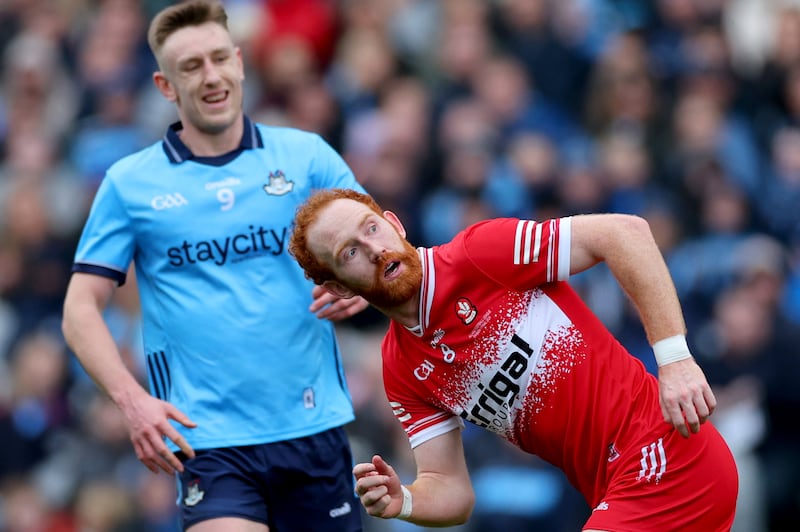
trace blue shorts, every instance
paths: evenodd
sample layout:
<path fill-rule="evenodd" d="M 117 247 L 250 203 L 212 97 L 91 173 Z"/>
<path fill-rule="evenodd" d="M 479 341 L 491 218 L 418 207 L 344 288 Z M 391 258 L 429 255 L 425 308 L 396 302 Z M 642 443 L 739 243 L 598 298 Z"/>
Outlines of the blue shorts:
<path fill-rule="evenodd" d="M 362 530 L 360 504 L 355 494 L 352 472 L 353 460 L 345 430 L 340 427 L 307 437 L 259 445 L 201 450 L 196 451 L 196 457 L 187 461 L 181 453 L 177 453 L 184 463 L 184 472 L 178 475 L 178 503 L 183 530 L 201 521 L 223 517 L 239 517 L 268 525 L 271 532 L 299 532 L 303 531 L 358 532 Z"/>

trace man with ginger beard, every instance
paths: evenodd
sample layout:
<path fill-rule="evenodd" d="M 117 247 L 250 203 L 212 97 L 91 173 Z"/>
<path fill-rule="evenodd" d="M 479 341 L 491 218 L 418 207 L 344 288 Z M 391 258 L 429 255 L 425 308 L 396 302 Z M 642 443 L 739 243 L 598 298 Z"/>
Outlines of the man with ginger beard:
<path fill-rule="evenodd" d="M 403 519 L 422 526 L 448 526 L 467 522 L 475 501 L 464 456 L 460 430 L 465 420 L 487 429 L 560 468 L 593 509 L 583 531 L 670 530 L 728 531 L 733 523 L 738 482 L 736 466 L 726 443 L 708 420 L 716 405 L 714 395 L 687 347 L 683 315 L 670 275 L 644 218 L 614 214 L 583 215 L 542 221 L 497 218 L 471 225 L 443 246 L 415 249 L 406 241 L 403 225 L 393 213 L 383 210 L 367 195 L 345 189 L 316 192 L 298 211 L 289 248 L 310 279 L 342 298 L 363 296 L 392 320 L 382 345 L 385 390 L 393 411 L 409 437 L 417 467 L 417 478 L 408 486 L 402 485 L 394 469 L 379 456 L 355 466 L 356 492 L 370 516 Z M 570 287 L 568 277 L 604 261 L 638 309 L 659 366 L 658 380 L 624 349 Z"/>

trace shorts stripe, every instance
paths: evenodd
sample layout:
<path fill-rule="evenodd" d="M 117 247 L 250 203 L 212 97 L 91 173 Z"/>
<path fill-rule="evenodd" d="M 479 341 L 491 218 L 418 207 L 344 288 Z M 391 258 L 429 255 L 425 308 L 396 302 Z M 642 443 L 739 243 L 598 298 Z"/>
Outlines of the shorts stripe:
<path fill-rule="evenodd" d="M 641 468 L 637 480 L 646 479 L 649 483 L 654 477 L 656 482 L 659 482 L 666 471 L 667 463 L 667 459 L 663 444 L 663 438 L 660 438 L 655 442 L 641 448 L 642 457 L 640 462 Z"/>

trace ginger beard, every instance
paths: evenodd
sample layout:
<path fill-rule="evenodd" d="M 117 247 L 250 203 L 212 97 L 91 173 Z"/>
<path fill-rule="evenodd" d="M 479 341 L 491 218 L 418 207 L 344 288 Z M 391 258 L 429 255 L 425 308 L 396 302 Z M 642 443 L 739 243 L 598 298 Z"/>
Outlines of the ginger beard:
<path fill-rule="evenodd" d="M 403 250 L 399 252 L 387 252 L 376 260 L 375 276 L 371 285 L 358 290 L 359 294 L 373 305 L 379 308 L 391 308 L 404 303 L 414 297 L 421 287 L 422 273 L 421 261 L 415 248 L 407 241 L 403 239 Z M 395 279 L 387 280 L 386 275 L 398 267 L 404 268 Z"/>

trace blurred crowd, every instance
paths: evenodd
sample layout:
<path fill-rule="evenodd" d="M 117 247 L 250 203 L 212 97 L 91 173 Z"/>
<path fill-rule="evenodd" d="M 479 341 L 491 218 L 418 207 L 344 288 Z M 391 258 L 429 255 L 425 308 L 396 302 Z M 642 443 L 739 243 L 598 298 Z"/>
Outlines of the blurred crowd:
<path fill-rule="evenodd" d="M 502 215 L 536 219 L 590 212 L 630 212 L 648 218 L 674 277 L 687 317 L 689 345 L 713 385 L 719 404 L 713 418 L 736 455 L 741 481 L 736 532 L 800 531 L 800 425 L 795 421 L 800 400 L 800 1 L 766 0 L 226 0 L 230 24 L 246 62 L 245 108 L 251 119 L 318 132 L 340 152 L 368 191 L 403 220 L 415 245 L 436 245 L 473 221 Z M 0 532 L 176 532 L 174 478 L 151 474 L 137 461 L 118 410 L 96 388 L 66 348 L 60 333 L 61 305 L 79 232 L 103 171 L 116 159 L 158 140 L 175 116 L 173 107 L 153 87 L 150 74 L 157 68 L 145 42 L 147 23 L 168 0 L 0 0 Z M 589 510 L 558 471 L 491 435 L 468 427 L 463 436 L 478 499 L 473 518 L 463 531 L 578 530 Z M 379 344 L 386 322 L 370 309 L 338 327 L 357 419 L 348 427 L 358 461 L 380 452 L 413 479 L 410 447 L 383 396 Z M 576 276 L 572 282 L 621 342 L 655 373 L 654 360 L 635 312 L 603 265 Z M 135 278 L 119 290 L 107 318 L 130 367 L 145 381 Z M 404 522 L 367 519 L 365 531 L 391 532 L 416 529 Z"/>

